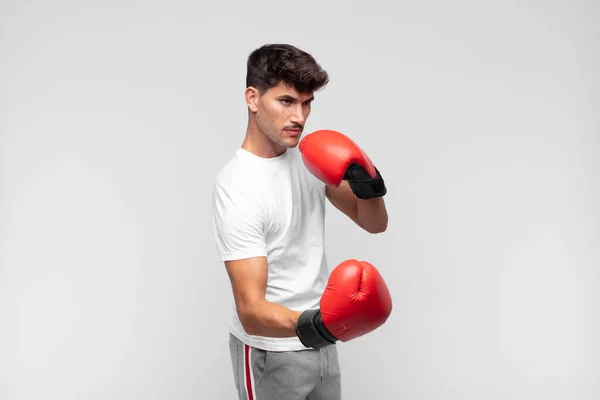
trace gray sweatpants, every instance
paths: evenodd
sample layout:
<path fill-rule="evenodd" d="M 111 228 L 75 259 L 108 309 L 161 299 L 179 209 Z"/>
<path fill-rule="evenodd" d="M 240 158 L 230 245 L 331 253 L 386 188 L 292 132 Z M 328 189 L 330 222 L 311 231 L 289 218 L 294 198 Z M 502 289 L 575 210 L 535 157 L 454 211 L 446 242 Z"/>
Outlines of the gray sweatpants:
<path fill-rule="evenodd" d="M 341 377 L 336 344 L 318 350 L 310 349 L 299 351 L 276 352 L 262 350 L 246 345 L 230 333 L 229 342 L 234 378 L 239 400 L 341 400 Z"/>

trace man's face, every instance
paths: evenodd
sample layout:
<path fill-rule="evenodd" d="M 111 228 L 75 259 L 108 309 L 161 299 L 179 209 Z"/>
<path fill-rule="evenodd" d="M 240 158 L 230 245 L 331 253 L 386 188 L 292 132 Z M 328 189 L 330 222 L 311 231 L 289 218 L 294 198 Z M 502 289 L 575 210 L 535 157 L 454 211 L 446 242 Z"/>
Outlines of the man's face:
<path fill-rule="evenodd" d="M 257 95 L 254 105 L 257 126 L 262 132 L 278 145 L 284 148 L 292 148 L 297 146 L 301 137 L 306 120 L 310 113 L 311 107 L 311 103 L 314 98 L 313 93 L 300 93 L 294 88 L 282 83 L 271 88 L 261 95 Z"/>

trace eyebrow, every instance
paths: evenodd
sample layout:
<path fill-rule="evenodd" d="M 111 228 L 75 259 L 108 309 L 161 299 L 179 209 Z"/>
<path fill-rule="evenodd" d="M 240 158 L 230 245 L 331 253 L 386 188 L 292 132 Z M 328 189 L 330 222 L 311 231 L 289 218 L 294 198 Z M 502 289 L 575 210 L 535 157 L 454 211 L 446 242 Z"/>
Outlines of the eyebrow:
<path fill-rule="evenodd" d="M 287 99 L 296 101 L 298 99 L 288 94 L 283 94 L 285 95 L 278 96 L 278 99 Z M 310 99 L 305 100 L 305 102 L 308 101 L 312 101 L 315 99 L 314 95 L 309 98 Z"/>

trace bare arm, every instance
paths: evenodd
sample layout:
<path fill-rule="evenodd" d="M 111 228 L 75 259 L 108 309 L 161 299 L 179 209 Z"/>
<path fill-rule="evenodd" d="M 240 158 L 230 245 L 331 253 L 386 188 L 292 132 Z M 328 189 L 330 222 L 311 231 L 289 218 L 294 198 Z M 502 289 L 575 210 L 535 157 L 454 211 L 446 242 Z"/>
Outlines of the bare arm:
<path fill-rule="evenodd" d="M 245 330 L 248 334 L 269 337 L 291 337 L 296 336 L 296 323 L 301 312 L 297 312 L 278 304 L 266 301 L 265 297 L 268 271 L 268 266 L 266 257 L 256 257 L 234 261 L 226 261 L 225 264 L 232 287 L 235 302 L 238 315 Z"/>
<path fill-rule="evenodd" d="M 326 196 L 333 205 L 351 219 L 359 226 L 369 233 L 379 233 L 383 232 L 387 229 L 388 219 L 387 211 L 383 197 L 379 197 L 366 200 L 357 198 L 350 187 L 347 181 L 343 180 L 338 188 L 326 186 Z"/>

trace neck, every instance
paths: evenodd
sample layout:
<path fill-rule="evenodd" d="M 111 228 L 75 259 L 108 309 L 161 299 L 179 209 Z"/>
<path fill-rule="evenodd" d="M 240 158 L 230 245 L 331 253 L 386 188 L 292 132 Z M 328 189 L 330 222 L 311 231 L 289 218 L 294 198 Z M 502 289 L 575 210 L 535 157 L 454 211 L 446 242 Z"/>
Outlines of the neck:
<path fill-rule="evenodd" d="M 286 152 L 286 148 L 279 145 L 266 136 L 251 119 L 249 119 L 245 137 L 243 142 L 241 148 L 259 157 L 266 158 L 270 158 L 277 157 Z"/>

